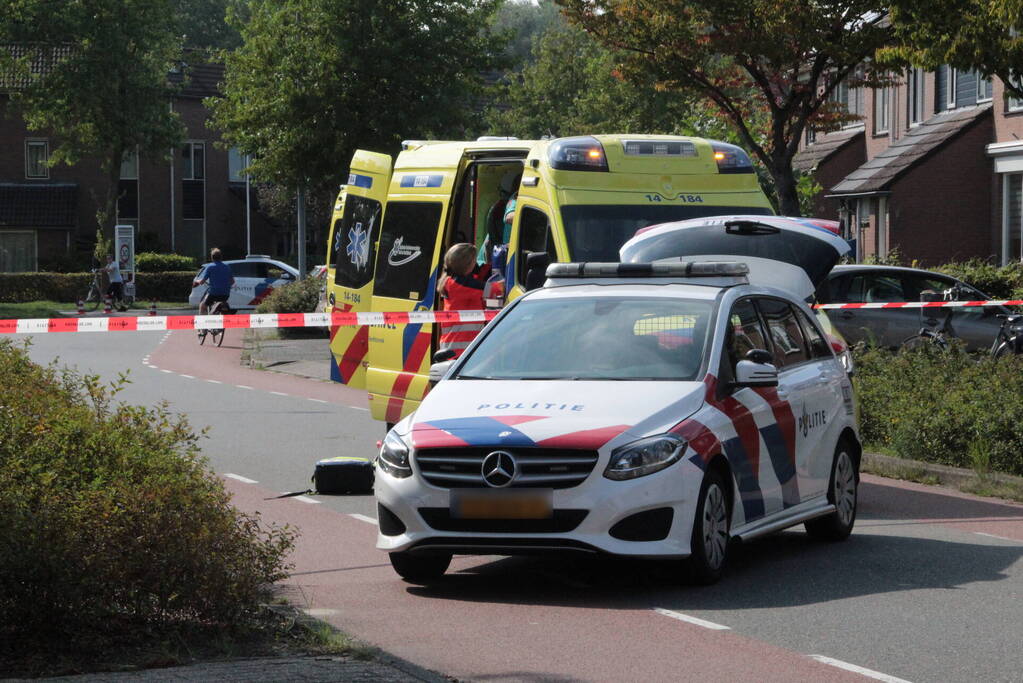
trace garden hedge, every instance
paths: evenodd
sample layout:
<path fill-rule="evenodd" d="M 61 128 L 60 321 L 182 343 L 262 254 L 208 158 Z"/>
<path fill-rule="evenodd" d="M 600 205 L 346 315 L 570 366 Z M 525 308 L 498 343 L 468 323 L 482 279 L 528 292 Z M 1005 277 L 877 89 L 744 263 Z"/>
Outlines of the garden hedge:
<path fill-rule="evenodd" d="M 0 273 L 0 303 L 21 303 L 42 300 L 73 303 L 80 297 L 84 298 L 89 290 L 93 277 L 92 273 L 60 273 L 37 272 L 33 273 Z M 141 301 L 186 301 L 190 293 L 195 271 L 171 271 L 171 272 L 136 273 L 136 298 Z"/>
<path fill-rule="evenodd" d="M 0 338 L 0 390 L 5 398 L 0 408 L 0 620 L 0 662 L 14 658 L 47 658 L 72 650 L 95 653 L 141 641 L 156 645 L 184 629 L 213 629 L 220 634 L 254 626 L 260 618 L 260 604 L 270 600 L 272 584 L 286 576 L 294 535 L 288 528 L 267 527 L 233 507 L 220 478 L 211 471 L 200 452 L 198 438 L 183 418 L 170 415 L 165 406 L 135 407 L 114 400 L 122 380 L 106 387 L 98 379 L 31 363 L 24 348 Z"/>

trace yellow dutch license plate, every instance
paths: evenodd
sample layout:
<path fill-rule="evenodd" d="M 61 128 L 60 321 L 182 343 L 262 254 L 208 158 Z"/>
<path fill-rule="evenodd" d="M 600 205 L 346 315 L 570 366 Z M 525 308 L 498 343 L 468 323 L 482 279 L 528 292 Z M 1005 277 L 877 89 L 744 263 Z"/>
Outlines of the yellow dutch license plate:
<path fill-rule="evenodd" d="M 459 490 L 452 491 L 450 507 L 452 517 L 464 519 L 549 519 L 552 515 L 552 504 L 553 492 L 549 488 L 525 491 L 493 491 Z"/>

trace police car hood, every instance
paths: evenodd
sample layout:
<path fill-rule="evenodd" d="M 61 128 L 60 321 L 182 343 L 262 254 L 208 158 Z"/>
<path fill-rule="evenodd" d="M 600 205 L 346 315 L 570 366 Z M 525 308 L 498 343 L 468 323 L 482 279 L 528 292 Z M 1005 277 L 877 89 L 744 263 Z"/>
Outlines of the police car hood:
<path fill-rule="evenodd" d="M 842 256 L 850 251 L 849 244 L 829 229 L 810 219 L 768 216 L 736 215 L 687 220 L 642 228 L 620 248 L 621 262 L 632 263 L 671 260 L 737 261 L 746 263 L 750 270 L 748 279 L 750 283 L 780 288 L 803 298 L 810 297 Z"/>
<path fill-rule="evenodd" d="M 584 381 L 444 380 L 434 387 L 414 415 L 410 425 L 413 446 L 417 448 L 483 446 L 568 448 L 594 450 L 608 444 L 617 446 L 635 439 L 664 432 L 698 410 L 704 401 L 705 385 L 699 382 L 657 381 Z"/>

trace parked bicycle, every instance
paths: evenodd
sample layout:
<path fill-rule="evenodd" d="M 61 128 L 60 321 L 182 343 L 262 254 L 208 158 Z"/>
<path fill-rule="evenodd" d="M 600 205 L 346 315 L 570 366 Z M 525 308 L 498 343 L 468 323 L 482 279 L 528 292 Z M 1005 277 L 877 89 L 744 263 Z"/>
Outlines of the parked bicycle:
<path fill-rule="evenodd" d="M 957 338 L 956 334 L 951 321 L 956 308 L 948 307 L 940 327 L 923 325 L 917 333 L 904 340 L 900 346 L 900 350 L 912 350 L 924 347 L 934 347 L 944 351 L 949 350 L 952 340 Z M 921 301 L 961 301 L 967 290 L 958 283 L 943 291 L 940 300 L 936 291 L 926 290 L 921 293 Z"/>
<path fill-rule="evenodd" d="M 1017 355 L 1023 354 L 1023 314 L 998 314 L 998 318 L 1003 321 L 991 348 L 991 353 L 996 359 L 1010 354 Z"/>
<path fill-rule="evenodd" d="M 98 309 L 104 298 L 104 294 L 101 281 L 100 270 L 96 269 L 92 269 L 93 278 L 88 292 L 83 301 L 85 304 L 90 306 L 92 311 Z"/>

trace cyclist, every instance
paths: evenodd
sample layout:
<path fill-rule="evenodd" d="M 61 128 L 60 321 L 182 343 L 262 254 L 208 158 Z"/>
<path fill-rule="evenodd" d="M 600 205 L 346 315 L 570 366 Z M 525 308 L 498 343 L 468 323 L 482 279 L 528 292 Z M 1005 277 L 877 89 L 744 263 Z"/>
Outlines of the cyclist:
<path fill-rule="evenodd" d="M 118 263 L 114 259 L 109 253 L 106 257 L 107 264 L 103 269 L 108 274 L 109 284 L 107 295 L 112 302 L 116 302 L 120 311 L 123 312 L 128 308 L 124 305 L 123 290 L 123 281 Z"/>
<path fill-rule="evenodd" d="M 212 262 L 202 272 L 202 277 L 193 281 L 193 288 L 203 285 L 208 283 L 208 289 L 200 303 L 200 315 L 206 315 L 210 306 L 217 302 L 228 302 L 231 289 L 236 283 L 230 266 L 223 262 L 220 248 L 213 248 L 210 255 Z"/>

